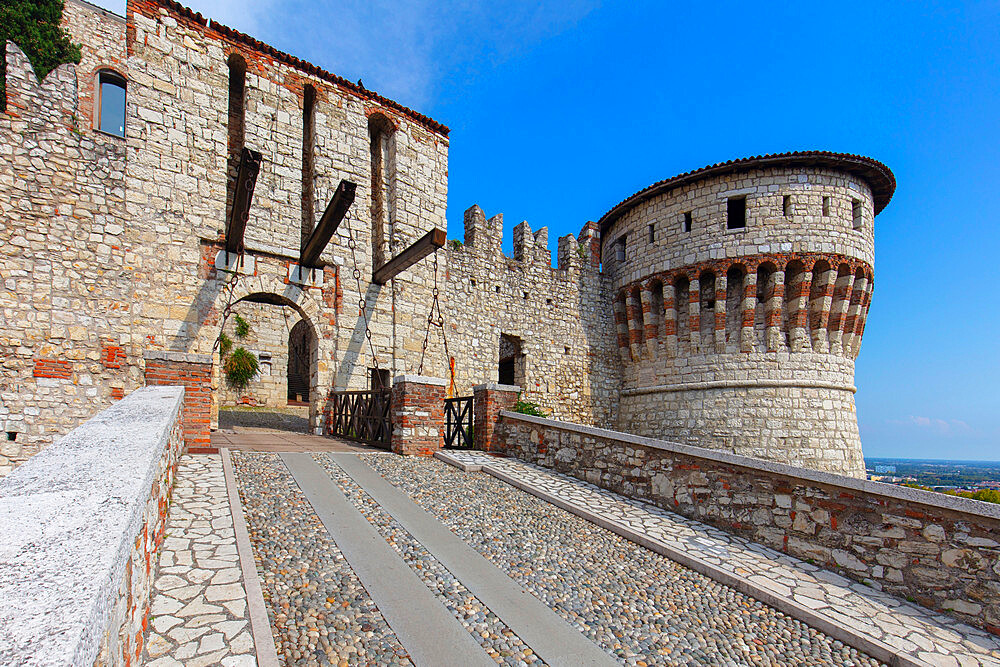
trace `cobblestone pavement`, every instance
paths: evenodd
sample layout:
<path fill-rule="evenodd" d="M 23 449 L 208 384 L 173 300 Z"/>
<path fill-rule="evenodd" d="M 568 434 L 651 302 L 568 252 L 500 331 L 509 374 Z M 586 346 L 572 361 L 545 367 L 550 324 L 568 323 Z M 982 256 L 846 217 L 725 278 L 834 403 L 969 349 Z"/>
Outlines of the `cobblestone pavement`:
<path fill-rule="evenodd" d="M 512 459 L 501 459 L 474 452 L 450 452 L 446 455 L 459 462 L 508 475 L 522 484 L 594 513 L 603 519 L 632 529 L 667 546 L 694 556 L 723 571 L 745 578 L 772 593 L 787 598 L 893 647 L 902 653 L 935 666 L 1000 665 L 1000 639 L 947 616 L 905 601 L 781 553 L 697 522 L 638 501 L 633 501 L 573 478 Z"/>
<path fill-rule="evenodd" d="M 520 665 L 525 664 L 544 664 L 522 640 L 460 582 L 409 533 L 390 516 L 345 473 L 342 468 L 322 453 L 312 456 L 330 475 L 346 496 L 452 613 L 498 664 Z"/>
<path fill-rule="evenodd" d="M 404 458 L 388 454 L 364 454 L 361 458 L 520 584 L 611 654 L 627 665 L 667 664 L 744 665 L 875 665 L 879 662 L 749 597 L 487 475 L 468 475 L 437 460 Z"/>
<path fill-rule="evenodd" d="M 279 658 L 286 665 L 344 665 L 370 664 L 411 665 L 409 657 L 286 468 L 276 454 L 233 451 L 232 460 Z"/>
<path fill-rule="evenodd" d="M 145 643 L 144 662 L 152 667 L 183 665 L 187 667 L 214 665 L 237 667 L 256 665 L 255 649 L 247 614 L 247 597 L 244 589 L 221 459 L 216 455 L 185 455 L 179 463 L 165 537 L 159 556 L 159 565 L 151 600 L 151 618 Z"/>

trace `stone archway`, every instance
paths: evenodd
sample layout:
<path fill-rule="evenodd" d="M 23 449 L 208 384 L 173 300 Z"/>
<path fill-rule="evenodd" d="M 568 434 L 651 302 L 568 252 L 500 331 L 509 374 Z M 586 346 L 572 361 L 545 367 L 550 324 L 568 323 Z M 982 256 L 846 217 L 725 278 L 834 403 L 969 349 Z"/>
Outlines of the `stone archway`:
<path fill-rule="evenodd" d="M 321 427 L 321 398 L 324 393 L 321 387 L 323 380 L 320 361 L 320 336 L 310 311 L 318 312 L 318 308 L 312 299 L 293 300 L 286 295 L 272 292 L 247 290 L 232 301 L 229 307 L 231 313 L 237 312 L 242 304 L 262 306 L 258 312 L 269 318 L 283 318 L 269 328 L 278 331 L 270 345 L 258 344 L 261 349 L 268 348 L 269 356 L 273 355 L 282 357 L 276 369 L 281 381 L 279 389 L 275 393 L 273 405 L 283 407 L 288 404 L 288 390 L 285 380 L 289 360 L 289 337 L 293 328 L 298 331 L 298 338 L 302 346 L 295 366 L 305 372 L 300 393 L 309 406 L 308 429 L 310 433 L 318 433 L 317 429 Z M 218 403 L 223 390 L 221 381 L 213 394 L 213 402 Z M 291 309 L 295 314 L 291 319 L 279 310 L 285 308 Z"/>

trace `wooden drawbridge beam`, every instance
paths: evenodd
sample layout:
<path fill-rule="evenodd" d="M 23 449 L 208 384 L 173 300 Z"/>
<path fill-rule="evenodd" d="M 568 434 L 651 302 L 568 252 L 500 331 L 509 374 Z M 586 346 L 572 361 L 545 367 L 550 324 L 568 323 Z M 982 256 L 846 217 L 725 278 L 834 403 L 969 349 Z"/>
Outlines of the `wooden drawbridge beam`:
<path fill-rule="evenodd" d="M 383 285 L 395 276 L 438 249 L 444 246 L 446 241 L 446 231 L 436 227 L 426 234 L 401 253 L 375 269 L 373 274 L 372 283 Z"/>
<path fill-rule="evenodd" d="M 312 232 L 301 253 L 299 263 L 303 267 L 317 267 L 320 256 L 345 216 L 355 197 L 356 184 L 346 180 L 341 180 L 324 213 L 318 224 Z"/>
<path fill-rule="evenodd" d="M 254 190 L 262 159 L 261 153 L 245 147 L 242 150 L 230 216 L 226 227 L 225 244 L 226 253 L 242 254 L 244 235 L 248 219 Z"/>

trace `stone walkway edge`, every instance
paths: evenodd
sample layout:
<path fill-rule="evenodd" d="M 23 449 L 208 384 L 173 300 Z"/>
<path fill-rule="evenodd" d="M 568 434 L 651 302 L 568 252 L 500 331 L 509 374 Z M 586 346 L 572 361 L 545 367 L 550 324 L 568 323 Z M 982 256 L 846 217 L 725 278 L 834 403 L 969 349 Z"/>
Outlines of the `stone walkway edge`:
<path fill-rule="evenodd" d="M 723 584 L 727 585 L 803 622 L 828 635 L 895 667 L 937 667 L 937 665 L 906 654 L 865 632 L 809 608 L 788 597 L 775 593 L 741 576 L 736 575 L 713 564 L 676 548 L 646 533 L 621 524 L 579 504 L 568 501 L 535 485 L 530 484 L 503 470 L 504 464 L 514 463 L 528 465 L 514 459 L 504 459 L 472 451 L 437 451 L 435 457 L 465 472 L 484 472 L 514 487 L 541 499 L 679 563 Z M 551 475 L 566 476 L 547 469 L 530 466 Z M 591 485 L 574 478 L 567 478 L 580 484 Z M 613 493 L 600 488 L 603 493 Z"/>
<path fill-rule="evenodd" d="M 220 452 L 227 491 L 230 503 L 240 565 L 243 574 L 251 631 L 254 641 L 258 667 L 276 667 L 280 665 L 253 554 L 246 522 L 233 471 L 230 453 L 227 448 L 221 448 Z"/>

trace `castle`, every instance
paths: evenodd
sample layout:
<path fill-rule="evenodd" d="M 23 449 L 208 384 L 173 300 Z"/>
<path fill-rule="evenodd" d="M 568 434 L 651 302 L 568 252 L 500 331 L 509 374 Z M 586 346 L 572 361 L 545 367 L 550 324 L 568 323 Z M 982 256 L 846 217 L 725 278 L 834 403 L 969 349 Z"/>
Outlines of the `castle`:
<path fill-rule="evenodd" d="M 126 19 L 78 0 L 66 0 L 63 23 L 84 51 L 81 64 L 59 66 L 40 83 L 19 47 L 7 43 L 7 109 L 0 114 L 0 146 L 9 169 L 0 174 L 3 375 L 0 386 L 0 476 L 106 405 L 164 373 L 214 379 L 212 396 L 189 392 L 191 402 L 283 404 L 290 399 L 309 403 L 311 427 L 322 432 L 324 403 L 329 390 L 360 389 L 406 373 L 447 378 L 453 394 L 468 394 L 476 383 L 514 384 L 553 417 L 855 476 L 865 474 L 854 406 L 854 369 L 873 289 L 874 219 L 892 197 L 896 181 L 886 166 L 866 157 L 818 151 L 762 156 L 707 167 L 651 185 L 558 242 L 557 265 L 553 267 L 546 228 L 515 227 L 513 258 L 502 253 L 503 219 L 473 206 L 465 212 L 465 235 L 383 281 L 374 275 L 434 230 L 446 228 L 448 128 L 430 118 L 166 0 L 129 0 Z M 217 339 L 233 313 L 250 321 L 262 373 L 249 392 L 230 393 L 218 381 Z M 356 190 L 339 228 L 312 263 L 302 263 L 311 239 L 343 191 L 342 181 Z M 249 199 L 240 170 L 255 156 L 260 169 Z M 228 224 L 242 214 L 246 226 L 235 253 Z M 192 420 L 207 426 L 211 413 L 192 403 Z M 441 320 L 430 314 L 437 294 Z"/>

